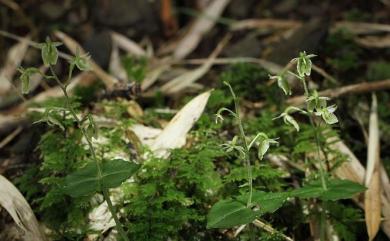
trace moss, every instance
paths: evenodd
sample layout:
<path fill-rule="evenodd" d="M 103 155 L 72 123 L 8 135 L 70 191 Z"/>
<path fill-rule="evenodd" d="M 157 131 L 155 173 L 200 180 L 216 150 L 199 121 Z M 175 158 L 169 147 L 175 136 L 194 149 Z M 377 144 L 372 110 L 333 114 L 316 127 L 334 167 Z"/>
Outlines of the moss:
<path fill-rule="evenodd" d="M 383 61 L 378 61 L 370 62 L 367 69 L 367 80 L 372 81 L 389 79 L 390 77 L 390 62 L 381 60 Z"/>
<path fill-rule="evenodd" d="M 145 162 L 143 169 L 137 175 L 135 183 L 125 184 L 123 188 L 127 202 L 124 208 L 128 221 L 128 229 L 133 240 L 196 240 L 201 238 L 205 229 L 205 216 L 207 212 L 207 208 L 216 196 L 221 185 L 219 174 L 215 171 L 214 160 L 224 155 L 221 151 L 216 142 L 200 132 L 192 132 L 198 139 L 191 148 L 174 150 L 168 159 L 153 158 Z"/>
<path fill-rule="evenodd" d="M 346 74 L 355 71 L 362 65 L 361 58 L 363 52 L 361 48 L 354 42 L 354 36 L 346 30 L 342 29 L 332 34 L 326 39 L 325 43 L 324 52 L 323 56 L 326 56 L 326 61 L 331 67 L 334 71 L 340 75 Z"/>
<path fill-rule="evenodd" d="M 221 83 L 224 81 L 228 82 L 233 88 L 238 96 L 250 100 L 259 100 L 264 94 L 264 87 L 269 79 L 269 73 L 264 69 L 259 66 L 254 64 L 244 63 L 239 63 L 233 65 L 229 67 L 227 71 L 223 72 L 220 77 Z M 228 93 L 224 96 L 230 96 Z"/>

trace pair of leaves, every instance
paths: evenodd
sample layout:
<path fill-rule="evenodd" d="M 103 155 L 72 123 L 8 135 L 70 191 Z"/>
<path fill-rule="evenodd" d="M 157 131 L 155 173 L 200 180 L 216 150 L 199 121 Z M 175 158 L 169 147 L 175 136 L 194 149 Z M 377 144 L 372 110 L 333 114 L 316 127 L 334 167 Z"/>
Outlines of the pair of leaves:
<path fill-rule="evenodd" d="M 328 181 L 326 191 L 322 187 L 321 182 L 317 180 L 308 184 L 301 188 L 291 191 L 274 193 L 270 193 L 258 191 L 254 192 L 252 197 L 253 207 L 248 207 L 244 204 L 248 197 L 248 194 L 240 196 L 235 200 L 224 200 L 220 201 L 213 206 L 210 211 L 207 218 L 208 221 L 207 228 L 230 228 L 236 226 L 250 223 L 260 216 L 266 213 L 270 213 L 274 212 L 281 207 L 288 198 L 292 197 L 296 197 L 304 199 L 311 198 L 318 198 L 325 201 L 332 201 L 350 198 L 357 193 L 364 191 L 365 187 L 357 183 L 347 180 L 334 179 Z"/>
<path fill-rule="evenodd" d="M 250 223 L 255 220 L 258 215 L 256 212 L 249 208 L 242 202 L 235 200 L 221 200 L 213 206 L 211 210 L 208 215 L 207 228 L 228 228 L 236 226 Z"/>
<path fill-rule="evenodd" d="M 208 215 L 207 220 L 208 218 L 207 228 L 228 228 L 253 222 L 257 218 L 262 215 L 266 213 L 271 213 L 275 211 L 282 206 L 289 196 L 289 192 L 277 193 L 268 193 L 260 191 L 255 191 L 252 197 L 253 203 L 253 207 L 247 207 L 246 202 L 248 198 L 248 194 L 240 196 L 235 200 L 223 200 L 218 202 L 213 206 Z"/>
<path fill-rule="evenodd" d="M 353 197 L 357 193 L 365 191 L 365 187 L 357 183 L 353 182 L 349 180 L 337 179 L 327 180 L 327 188 L 328 189 L 324 190 L 320 181 L 318 180 L 312 182 L 299 189 L 297 189 L 291 192 L 291 196 L 302 198 L 318 198 L 325 201 L 334 201 L 343 199 L 347 199 Z"/>
<path fill-rule="evenodd" d="M 65 183 L 64 192 L 73 197 L 78 197 L 83 196 L 97 192 L 100 192 L 104 189 L 113 188 L 118 186 L 124 181 L 130 177 L 139 169 L 140 165 L 130 162 L 119 159 L 114 159 L 114 160 L 103 162 L 101 165 L 101 177 L 98 176 L 98 170 L 96 162 L 91 162 L 81 169 L 69 175 L 65 179 Z"/>

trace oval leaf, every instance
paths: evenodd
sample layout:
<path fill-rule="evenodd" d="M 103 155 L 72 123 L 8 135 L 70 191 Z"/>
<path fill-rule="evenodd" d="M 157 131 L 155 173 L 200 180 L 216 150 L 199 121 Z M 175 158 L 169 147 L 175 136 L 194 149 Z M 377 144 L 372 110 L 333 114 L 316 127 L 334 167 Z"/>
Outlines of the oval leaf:
<path fill-rule="evenodd" d="M 266 213 L 272 213 L 279 209 L 287 200 L 290 196 L 290 192 L 272 192 L 254 191 L 253 194 L 252 199 L 252 203 L 256 204 L 260 209 L 260 211 L 259 215 L 262 215 Z M 248 198 L 248 194 L 246 194 L 239 197 L 238 200 L 245 202 Z"/>
<path fill-rule="evenodd" d="M 97 168 L 96 163 L 93 162 L 89 163 L 83 168 L 67 176 L 65 180 L 66 185 L 64 190 L 69 196 L 75 197 L 84 196 L 96 192 L 101 191 L 101 188 L 113 188 L 119 186 L 120 184 L 131 176 L 139 169 L 140 165 L 130 162 L 118 159 L 113 160 L 102 163 L 101 168 L 102 173 L 101 178 L 98 178 L 97 173 Z"/>
<path fill-rule="evenodd" d="M 113 188 L 118 186 L 124 181 L 130 177 L 139 169 L 140 165 L 132 162 L 126 161 L 119 159 L 115 159 L 110 161 L 103 163 L 102 168 L 102 181 L 101 179 L 102 188 Z"/>
<path fill-rule="evenodd" d="M 318 198 L 324 200 L 334 201 L 336 200 L 352 198 L 356 194 L 365 190 L 365 187 L 357 183 L 347 180 L 337 179 L 327 180 L 327 189 L 325 190 L 323 189 L 320 181 L 318 180 L 312 182 L 299 189 L 297 189 L 291 192 L 292 196 L 303 198 Z"/>
<path fill-rule="evenodd" d="M 260 209 L 261 215 L 267 213 L 272 213 L 274 212 L 281 207 L 290 195 L 290 192 L 275 192 L 277 193 L 259 191 L 255 191 L 253 194 L 252 201 L 258 205 Z"/>
<path fill-rule="evenodd" d="M 256 213 L 249 208 L 248 208 L 242 203 L 238 201 L 232 200 L 222 200 L 215 204 L 211 209 L 208 215 L 207 220 L 207 228 L 230 228 L 239 225 L 251 223 L 252 221 L 256 219 Z"/>
<path fill-rule="evenodd" d="M 366 188 L 358 183 L 347 180 L 338 179 L 328 180 L 328 189 L 322 194 L 320 198 L 323 200 L 329 200 L 333 201 L 342 199 L 346 199 L 351 198 L 356 194 L 362 192 L 366 190 Z"/>
<path fill-rule="evenodd" d="M 83 196 L 99 191 L 99 184 L 97 176 L 97 170 L 96 163 L 91 162 L 81 169 L 69 175 L 65 179 L 65 185 L 64 192 L 71 196 L 76 197 Z"/>

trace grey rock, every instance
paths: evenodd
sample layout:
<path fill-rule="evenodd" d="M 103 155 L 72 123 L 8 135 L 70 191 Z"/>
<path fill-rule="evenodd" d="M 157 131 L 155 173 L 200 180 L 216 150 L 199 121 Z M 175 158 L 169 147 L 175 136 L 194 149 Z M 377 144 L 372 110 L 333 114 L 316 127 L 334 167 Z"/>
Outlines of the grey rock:
<path fill-rule="evenodd" d="M 155 0 L 97 0 L 97 4 L 93 7 L 93 15 L 96 21 L 100 24 L 110 27 L 130 27 L 138 31 L 142 31 L 143 34 L 147 34 L 156 33 L 159 29 L 159 1 Z"/>
<path fill-rule="evenodd" d="M 112 42 L 110 34 L 108 31 L 103 31 L 99 32 L 94 32 L 85 40 L 83 48 L 89 53 L 94 61 L 99 65 L 105 69 L 108 65 L 110 57 L 112 45 Z"/>

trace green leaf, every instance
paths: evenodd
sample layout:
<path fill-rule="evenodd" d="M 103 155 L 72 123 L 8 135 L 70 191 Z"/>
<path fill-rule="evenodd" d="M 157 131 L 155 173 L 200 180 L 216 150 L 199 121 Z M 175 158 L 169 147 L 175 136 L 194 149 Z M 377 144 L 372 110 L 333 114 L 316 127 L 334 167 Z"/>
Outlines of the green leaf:
<path fill-rule="evenodd" d="M 356 194 L 362 192 L 366 190 L 366 187 L 358 183 L 350 181 L 351 180 L 341 179 L 334 179 L 329 181 L 328 180 L 327 186 L 328 184 L 328 189 L 321 195 L 321 199 L 324 200 L 328 200 L 332 201 L 351 198 Z"/>
<path fill-rule="evenodd" d="M 252 222 L 256 217 L 256 212 L 253 211 L 241 202 L 233 200 L 221 200 L 214 205 L 211 209 L 207 217 L 207 228 L 230 228 L 239 225 L 247 224 Z"/>
<path fill-rule="evenodd" d="M 104 162 L 101 166 L 101 178 L 98 177 L 98 171 L 96 163 L 92 162 L 88 163 L 85 167 L 69 175 L 65 179 L 65 185 L 64 190 L 69 196 L 75 197 L 84 196 L 96 192 L 100 192 L 104 188 L 113 188 L 118 186 L 124 181 L 134 174 L 139 168 L 139 165 L 134 163 L 118 159 L 113 160 Z"/>
<path fill-rule="evenodd" d="M 325 190 L 323 189 L 320 181 L 318 180 L 312 182 L 299 189 L 297 189 L 291 192 L 292 196 L 295 196 L 301 198 L 318 198 L 322 200 L 328 200 L 332 201 L 351 198 L 356 194 L 365 190 L 365 187 L 357 183 L 347 180 L 337 179 L 327 180 L 327 189 Z"/>
<path fill-rule="evenodd" d="M 115 160 L 108 161 L 102 164 L 102 178 L 101 182 L 102 184 L 102 188 L 113 188 L 118 186 L 124 181 L 133 175 L 140 167 L 140 165 L 132 162 L 126 161 L 119 159 L 113 159 Z"/>
<path fill-rule="evenodd" d="M 261 215 L 267 213 L 272 213 L 274 212 L 281 207 L 290 196 L 290 192 L 278 192 L 276 193 L 259 191 L 255 191 L 253 194 L 252 201 L 258 205 L 260 209 Z"/>
<path fill-rule="evenodd" d="M 316 183 L 310 183 L 298 189 L 291 191 L 291 195 L 294 197 L 298 197 L 303 199 L 310 198 L 317 198 L 321 196 L 324 191 L 324 190 L 322 187 L 320 182 Z"/>
<path fill-rule="evenodd" d="M 100 190 L 99 186 L 99 181 L 97 177 L 97 170 L 96 163 L 90 161 L 86 166 L 79 170 L 69 175 L 65 179 L 65 183 L 64 192 L 73 197 L 85 196 L 89 194 L 94 193 Z"/>

